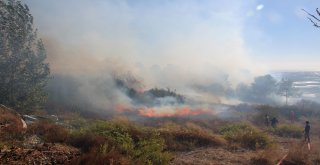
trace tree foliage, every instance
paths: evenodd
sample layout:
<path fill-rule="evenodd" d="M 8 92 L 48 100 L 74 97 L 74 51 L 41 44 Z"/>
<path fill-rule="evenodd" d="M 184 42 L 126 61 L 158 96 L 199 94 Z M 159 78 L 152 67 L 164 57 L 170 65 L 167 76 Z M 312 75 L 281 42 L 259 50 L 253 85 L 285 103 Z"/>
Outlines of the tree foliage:
<path fill-rule="evenodd" d="M 319 26 L 320 20 L 320 12 L 318 8 L 316 10 L 317 15 L 312 14 L 307 11 L 303 9 L 302 10 L 308 14 L 308 17 L 307 17 L 313 25 L 314 26 L 317 28 L 320 28 L 320 24 Z"/>
<path fill-rule="evenodd" d="M 45 100 L 46 96 L 44 89 L 47 83 L 49 76 L 49 66 L 45 61 L 46 57 L 46 53 L 42 40 L 38 39 L 36 31 L 33 26 L 33 18 L 29 10 L 28 6 L 23 4 L 19 1 L 13 0 L 1 0 L 0 3 L 0 104 L 4 104 L 15 108 L 21 111 L 29 111 L 40 107 Z"/>
<path fill-rule="evenodd" d="M 270 75 L 266 75 L 262 76 L 255 77 L 254 82 L 253 82 L 249 85 L 244 84 L 240 84 L 237 86 L 236 93 L 240 100 L 253 103 L 271 104 L 274 102 L 270 96 L 275 93 L 276 89 L 276 80 Z"/>
<path fill-rule="evenodd" d="M 281 96 L 284 96 L 286 99 L 286 106 L 288 103 L 288 98 L 290 97 L 294 97 L 299 96 L 298 90 L 293 86 L 293 81 L 286 78 L 282 78 L 280 82 L 278 83 L 278 87 L 277 94 Z"/>

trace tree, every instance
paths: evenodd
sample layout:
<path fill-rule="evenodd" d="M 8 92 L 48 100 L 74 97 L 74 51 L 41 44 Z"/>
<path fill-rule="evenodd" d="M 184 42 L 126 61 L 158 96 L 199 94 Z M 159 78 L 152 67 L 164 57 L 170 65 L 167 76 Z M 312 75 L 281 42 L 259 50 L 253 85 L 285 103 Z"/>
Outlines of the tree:
<path fill-rule="evenodd" d="M 42 103 L 44 103 L 46 99 L 46 94 L 44 90 L 47 84 L 49 77 L 49 65 L 45 61 L 46 57 L 46 53 L 43 42 L 37 36 L 36 30 L 33 27 L 33 18 L 29 11 L 28 5 L 23 5 L 20 1 L 12 0 L 0 0 L 0 104 L 4 104 L 25 112 L 33 110 L 41 107 Z"/>
<path fill-rule="evenodd" d="M 275 102 L 274 101 L 271 96 L 275 93 L 276 89 L 276 80 L 270 75 L 263 75 L 265 76 L 261 76 L 255 77 L 254 82 L 249 86 L 245 84 L 239 84 L 236 90 L 237 95 L 242 101 L 246 101 L 250 102 L 266 104 L 272 104 Z"/>
<path fill-rule="evenodd" d="M 309 17 L 307 17 L 315 27 L 320 28 L 320 25 L 317 24 L 320 23 L 320 12 L 317 7 L 316 11 L 318 15 L 319 16 L 316 16 L 312 14 L 311 14 L 305 10 L 303 9 L 301 9 L 309 15 Z"/>
<path fill-rule="evenodd" d="M 276 86 L 276 80 L 270 75 L 266 75 L 262 76 L 256 77 L 254 81 L 251 86 L 252 90 L 252 91 L 257 97 L 262 96 L 267 96 L 275 92 Z"/>
<path fill-rule="evenodd" d="M 286 78 L 282 78 L 280 82 L 278 84 L 278 89 L 277 94 L 281 95 L 279 96 L 284 96 L 286 99 L 286 105 L 288 105 L 288 101 L 289 97 L 291 97 L 298 96 L 299 94 L 296 88 L 294 88 L 293 83 L 294 82 Z"/>

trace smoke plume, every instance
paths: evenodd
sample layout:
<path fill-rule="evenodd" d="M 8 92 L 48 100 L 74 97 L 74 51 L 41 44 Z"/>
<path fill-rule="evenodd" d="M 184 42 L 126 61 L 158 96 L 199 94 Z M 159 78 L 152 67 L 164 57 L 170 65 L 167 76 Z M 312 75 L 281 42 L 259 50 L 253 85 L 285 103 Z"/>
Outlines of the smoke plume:
<path fill-rule="evenodd" d="M 136 109 L 143 114 L 158 113 L 153 111 L 166 111 L 170 106 L 174 106 L 176 110 L 173 114 L 183 114 L 190 111 L 183 109 L 176 97 L 169 95 L 158 97 L 148 97 L 147 91 L 153 88 L 168 89 L 185 97 L 183 104 L 190 106 L 195 112 L 189 113 L 203 112 L 209 110 L 199 110 L 199 107 L 211 107 L 210 104 L 233 102 L 227 97 L 229 89 L 234 89 L 239 82 L 250 82 L 256 74 L 263 73 L 263 69 L 258 67 L 252 62 L 243 37 L 242 31 L 246 17 L 238 16 L 246 14 L 245 9 L 253 5 L 249 3 L 242 3 L 238 1 L 226 2 L 222 0 L 212 2 L 200 3 L 193 1 L 155 1 L 143 3 L 139 1 L 135 2 L 127 1 L 85 1 L 71 0 L 66 2 L 61 0 L 51 1 L 36 1 L 31 0 L 26 2 L 30 7 L 40 34 L 44 41 L 48 55 L 48 61 L 51 67 L 53 78 L 49 85 L 50 98 L 56 101 L 76 104 L 103 111 L 115 111 L 116 107 L 122 106 Z M 119 87 L 118 80 L 123 81 L 126 89 Z M 134 97 L 130 95 L 130 90 L 139 93 Z M 228 9 L 220 7 L 228 4 Z M 154 110 L 148 111 L 152 104 Z M 136 97 L 143 97 L 139 101 Z"/>

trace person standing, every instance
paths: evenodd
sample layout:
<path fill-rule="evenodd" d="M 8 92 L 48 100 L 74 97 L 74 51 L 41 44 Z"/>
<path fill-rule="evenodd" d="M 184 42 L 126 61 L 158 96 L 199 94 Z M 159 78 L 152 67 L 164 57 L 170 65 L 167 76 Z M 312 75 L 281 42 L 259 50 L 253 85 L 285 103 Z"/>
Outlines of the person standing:
<path fill-rule="evenodd" d="M 271 125 L 273 128 L 277 128 L 276 127 L 278 123 L 278 121 L 276 117 L 273 117 L 271 121 Z"/>
<path fill-rule="evenodd" d="M 304 135 L 305 139 L 304 138 L 305 142 L 311 143 L 310 142 L 310 129 L 311 129 L 309 121 L 306 121 L 306 123 L 304 131 Z"/>
<path fill-rule="evenodd" d="M 269 121 L 270 121 L 268 114 L 266 114 L 265 117 L 265 124 L 268 128 L 269 125 Z"/>

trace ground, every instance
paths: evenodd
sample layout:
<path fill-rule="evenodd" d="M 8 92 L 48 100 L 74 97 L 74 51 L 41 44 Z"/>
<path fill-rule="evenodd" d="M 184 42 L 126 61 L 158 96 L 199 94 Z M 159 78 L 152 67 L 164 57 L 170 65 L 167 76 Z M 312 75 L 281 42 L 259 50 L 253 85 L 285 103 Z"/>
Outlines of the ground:
<path fill-rule="evenodd" d="M 171 165 L 232 165 L 236 164 L 241 165 L 246 165 L 255 154 L 255 152 L 253 151 L 246 150 L 228 151 L 227 149 L 221 148 L 201 148 L 196 150 L 188 152 L 182 153 L 177 154 L 176 158 L 171 162 Z"/>
<path fill-rule="evenodd" d="M 234 150 L 226 148 L 200 148 L 192 151 L 177 153 L 174 159 L 169 165 L 244 165 L 255 164 L 252 162 L 252 158 L 257 157 L 262 151 L 255 151 L 242 149 L 238 149 Z M 279 163 L 282 158 L 288 154 L 290 149 L 294 148 L 298 145 L 300 149 L 310 154 L 310 157 L 320 156 L 318 155 L 314 155 L 319 153 L 317 152 L 320 142 L 318 137 L 313 137 L 313 142 L 311 143 L 312 147 L 311 146 L 311 151 L 308 151 L 307 145 L 300 139 L 287 138 L 273 137 L 273 138 L 278 145 L 278 151 L 275 156 L 276 163 Z M 288 156 L 280 163 L 284 165 L 287 164 L 297 164 L 291 162 Z M 320 163 L 315 162 L 311 164 L 320 164 Z"/>

